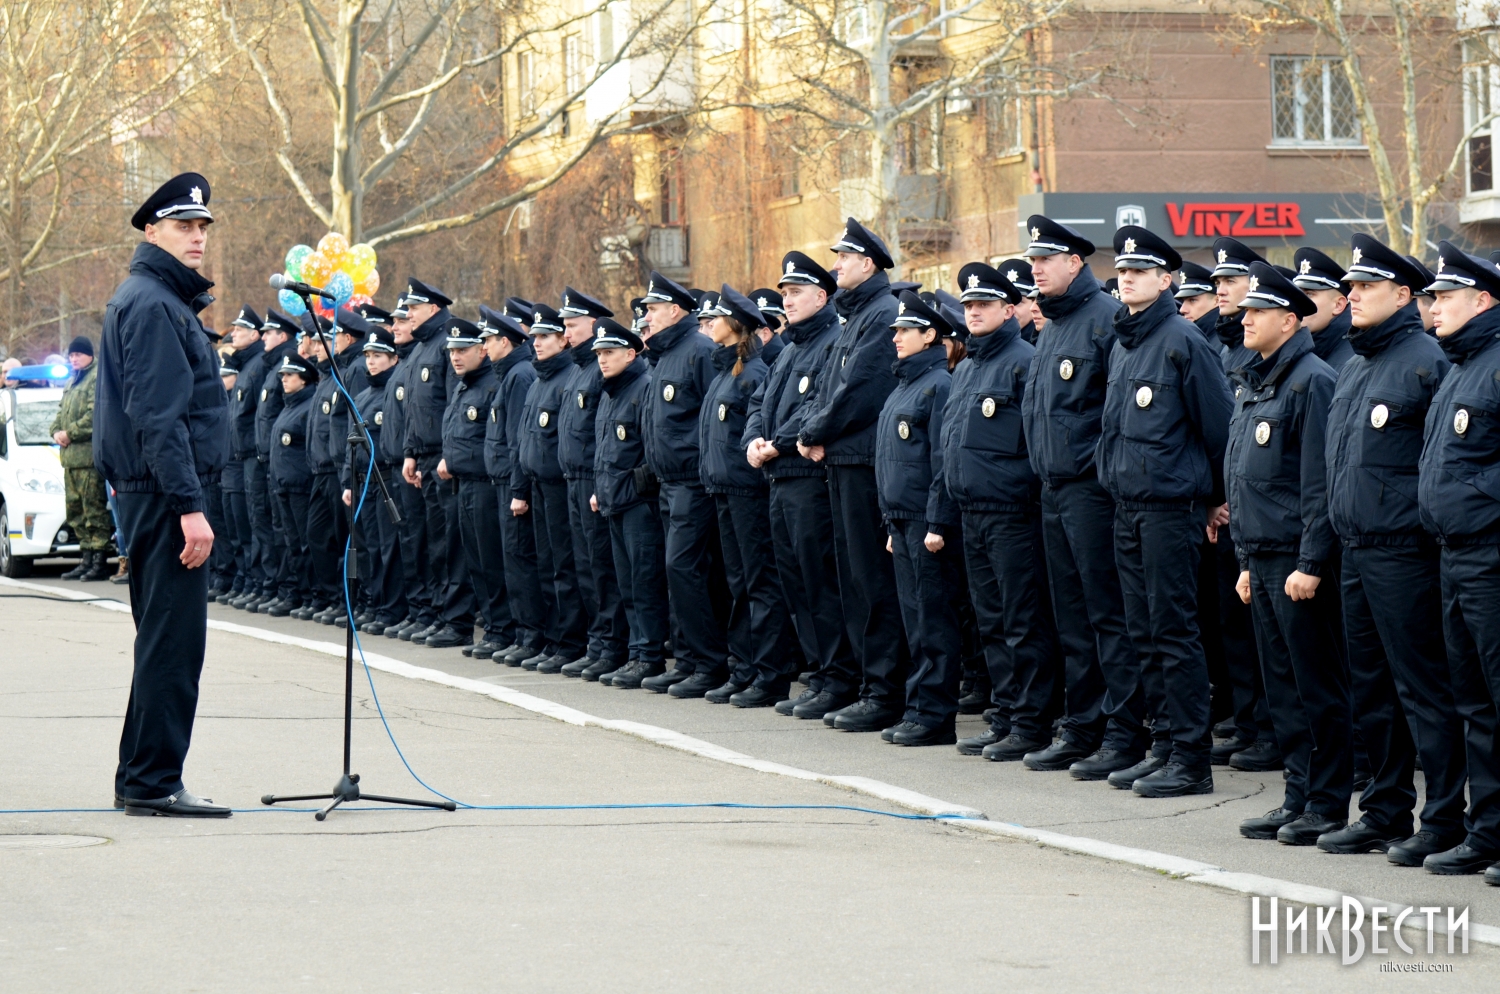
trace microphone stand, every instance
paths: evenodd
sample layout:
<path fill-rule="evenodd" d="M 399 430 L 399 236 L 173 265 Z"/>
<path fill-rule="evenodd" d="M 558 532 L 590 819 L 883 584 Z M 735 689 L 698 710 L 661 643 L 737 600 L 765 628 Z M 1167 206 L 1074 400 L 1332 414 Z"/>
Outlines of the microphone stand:
<path fill-rule="evenodd" d="M 359 787 L 360 775 L 351 772 L 352 697 L 355 626 L 353 612 L 349 603 L 349 581 L 359 579 L 357 556 L 359 543 L 356 515 L 356 501 L 352 500 L 346 511 L 350 538 L 344 555 L 345 601 L 348 624 L 346 634 L 342 775 L 331 792 L 308 795 L 265 795 L 261 798 L 263 805 L 311 800 L 326 800 L 330 802 L 315 814 L 315 819 L 321 822 L 339 805 L 362 800 L 454 811 L 457 807 L 453 801 L 429 801 L 363 793 Z M 372 474 L 379 488 L 386 511 L 394 525 L 400 522 L 401 516 L 378 467 L 368 427 L 339 374 L 337 358 L 333 341 L 320 324 L 308 293 L 292 290 L 301 297 L 313 319 L 314 332 L 330 356 L 330 370 L 339 391 L 345 394 L 351 418 L 347 443 L 351 469 L 359 467 L 358 454 L 362 448 L 368 455 L 367 481 Z"/>

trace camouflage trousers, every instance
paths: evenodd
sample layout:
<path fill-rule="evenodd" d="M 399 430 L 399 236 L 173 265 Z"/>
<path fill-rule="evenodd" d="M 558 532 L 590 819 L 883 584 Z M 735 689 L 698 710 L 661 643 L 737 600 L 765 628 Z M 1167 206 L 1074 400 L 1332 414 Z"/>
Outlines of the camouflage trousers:
<path fill-rule="evenodd" d="M 67 524 L 77 537 L 81 550 L 90 551 L 108 551 L 112 549 L 111 537 L 114 530 L 113 521 L 109 512 L 105 481 L 93 467 L 65 468 L 65 484 Z"/>

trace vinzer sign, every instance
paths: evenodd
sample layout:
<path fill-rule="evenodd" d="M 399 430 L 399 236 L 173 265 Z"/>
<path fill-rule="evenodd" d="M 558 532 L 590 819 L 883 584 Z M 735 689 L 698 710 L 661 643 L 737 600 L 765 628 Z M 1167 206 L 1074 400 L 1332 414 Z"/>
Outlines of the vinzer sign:
<path fill-rule="evenodd" d="M 1180 238 L 1191 234 L 1195 236 L 1231 236 L 1243 239 L 1262 237 L 1304 237 L 1306 232 L 1300 219 L 1301 206 L 1295 202 L 1185 202 L 1178 204 L 1168 201 L 1165 205 L 1173 235 Z"/>
<path fill-rule="evenodd" d="M 1353 233 L 1363 232 L 1384 238 L 1384 218 L 1378 199 L 1355 193 L 1242 192 L 1192 192 L 1044 193 L 1021 196 L 1017 213 L 1017 235 L 1024 246 L 1026 219 L 1032 214 L 1042 214 L 1071 226 L 1097 244 L 1102 256 L 1108 253 L 1114 231 L 1125 224 L 1143 224 L 1179 248 L 1208 248 L 1217 237 L 1231 236 L 1258 248 L 1303 245 L 1346 248 Z"/>

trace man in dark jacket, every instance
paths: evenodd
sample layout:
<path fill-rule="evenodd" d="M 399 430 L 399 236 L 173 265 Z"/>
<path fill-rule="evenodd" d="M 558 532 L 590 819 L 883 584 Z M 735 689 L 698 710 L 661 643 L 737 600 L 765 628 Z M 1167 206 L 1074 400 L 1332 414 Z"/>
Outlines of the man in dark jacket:
<path fill-rule="evenodd" d="M 227 400 L 207 335 L 196 314 L 211 302 L 211 282 L 199 275 L 209 226 L 209 184 L 199 173 L 184 173 L 166 182 L 136 211 L 131 224 L 146 235 L 132 258 L 130 274 L 107 304 L 99 349 L 93 445 L 95 465 L 116 491 L 120 523 L 128 539 L 132 615 L 136 625 L 135 664 L 115 780 L 115 801 L 130 815 L 229 817 L 231 810 L 190 794 L 182 784 L 182 768 L 189 747 L 206 641 L 208 570 L 214 537 L 205 517 L 205 488 L 217 480 L 229 455 Z"/>
<path fill-rule="evenodd" d="M 1301 325 L 1316 307 L 1288 278 L 1266 263 L 1253 262 L 1250 269 L 1248 292 L 1241 302 L 1245 343 L 1262 358 L 1244 367 L 1225 462 L 1231 525 L 1241 569 L 1236 588 L 1242 601 L 1251 604 L 1267 698 L 1288 773 L 1283 803 L 1265 815 L 1242 822 L 1239 832 L 1249 839 L 1275 839 L 1290 845 L 1311 845 L 1321 833 L 1341 829 L 1346 821 L 1351 775 L 1349 678 L 1343 655 L 1338 602 L 1323 585 L 1335 548 L 1328 512 L 1324 435 L 1334 383 L 1333 372 L 1314 353 L 1312 337 Z"/>
<path fill-rule="evenodd" d="M 333 365 L 340 382 L 329 396 L 328 429 L 328 451 L 333 457 L 336 479 L 323 498 L 327 503 L 329 519 L 334 522 L 335 559 L 341 568 L 349 535 L 348 512 L 341 499 L 341 485 L 336 476 L 347 461 L 351 418 L 350 401 L 365 389 L 368 383 L 363 348 L 372 326 L 358 312 L 341 306 L 335 310 L 331 334 L 333 349 Z M 362 625 L 372 620 L 368 608 L 368 593 L 360 579 L 347 583 L 356 623 Z M 344 583 L 340 582 L 334 604 L 327 619 L 334 625 L 344 627 L 349 621 L 344 602 Z M 369 548 L 361 541 L 355 545 L 358 578 L 363 579 L 373 575 Z"/>
<path fill-rule="evenodd" d="M 1342 366 L 1329 423 L 1327 450 L 1330 516 L 1343 546 L 1342 587 L 1349 662 L 1359 731 L 1372 779 L 1360 796 L 1361 819 L 1317 844 L 1334 852 L 1384 851 L 1392 862 L 1419 867 L 1427 856 L 1453 848 L 1462 840 L 1465 768 L 1462 721 L 1455 707 L 1447 653 L 1441 637 L 1442 608 L 1439 549 L 1422 525 L 1418 500 L 1419 465 L 1428 413 L 1449 366 L 1437 341 L 1425 333 L 1413 293 L 1425 287 L 1423 274 L 1392 249 L 1365 234 L 1353 236 L 1353 263 L 1342 279 L 1350 284 L 1351 343 L 1356 354 Z M 1412 812 L 1416 801 L 1413 771 L 1419 748 L 1426 788 L 1421 835 L 1413 836 Z"/>
<path fill-rule="evenodd" d="M 1325 254 L 1313 248 L 1305 247 L 1297 249 L 1294 258 L 1294 284 L 1303 291 L 1317 308 L 1317 312 L 1306 319 L 1303 325 L 1312 333 L 1315 353 L 1338 374 L 1347 360 L 1354 355 L 1354 350 L 1348 339 L 1351 327 L 1348 296 L 1350 285 L 1344 281 L 1344 268 Z"/>
<path fill-rule="evenodd" d="M 1486 882 L 1500 886 L 1500 731 L 1496 723 L 1500 702 L 1500 508 L 1496 467 L 1500 452 L 1500 320 L 1500 275 L 1494 266 L 1441 241 L 1432 318 L 1439 343 L 1453 364 L 1431 405 L 1420 464 L 1419 503 L 1423 524 L 1442 546 L 1440 569 L 1444 632 L 1456 708 L 1465 723 L 1469 804 L 1463 840 L 1445 851 L 1431 852 L 1421 864 L 1431 872 L 1448 875 L 1484 872 Z M 1423 838 L 1425 831 L 1403 846 L 1414 851 Z"/>
<path fill-rule="evenodd" d="M 385 636 L 409 641 L 413 635 L 433 627 L 440 620 L 429 582 L 429 555 L 426 540 L 425 509 L 420 488 L 402 484 L 395 486 L 393 496 L 400 510 L 401 520 L 397 527 L 409 615 L 400 623 L 386 627 Z M 409 360 L 419 343 L 413 336 L 414 329 L 403 292 L 390 314 L 390 324 L 400 362 L 386 383 L 383 407 L 384 419 L 381 446 L 382 459 L 396 466 L 396 479 L 404 480 L 407 413 L 413 367 Z"/>
<path fill-rule="evenodd" d="M 253 589 L 258 589 L 263 577 L 257 555 L 254 528 L 251 521 L 251 498 L 244 465 L 246 458 L 255 452 L 254 413 L 265 372 L 265 352 L 261 336 L 262 318 L 251 308 L 245 304 L 230 325 L 229 336 L 235 351 L 225 363 L 236 368 L 235 385 L 229 393 L 230 457 L 221 480 L 221 488 L 225 496 L 226 519 L 231 522 L 235 575 L 231 589 L 217 599 L 221 603 L 227 603 Z"/>
<path fill-rule="evenodd" d="M 1095 252 L 1094 244 L 1069 227 L 1036 214 L 1028 220 L 1031 242 L 1027 249 L 1047 323 L 1038 337 L 1021 405 L 1030 464 L 1042 482 L 1041 505 L 1048 578 L 1065 673 L 1065 712 L 1059 741 L 1049 744 L 1050 711 L 1040 722 L 1044 732 L 1039 739 L 1013 733 L 983 747 L 985 759 L 1011 762 L 1035 752 L 1032 763 L 1051 767 L 1073 755 L 1065 766 L 1078 779 L 1098 779 L 1135 766 L 1147 750 L 1139 660 L 1132 648 L 1114 553 L 1114 501 L 1098 479 L 1095 452 L 1118 301 L 1103 290 L 1084 260 Z"/>
<path fill-rule="evenodd" d="M 1181 279 L 1175 297 L 1179 302 L 1179 313 L 1195 324 L 1210 342 L 1216 341 L 1215 329 L 1218 315 L 1216 293 L 1210 269 L 1196 263 L 1184 261 L 1180 271 Z"/>
<path fill-rule="evenodd" d="M 837 311 L 831 300 L 838 288 L 833 275 L 801 252 L 785 254 L 779 286 L 789 322 L 782 336 L 789 342 L 749 406 L 744 439 L 749 464 L 761 467 L 770 481 L 769 507 L 776 568 L 803 654 L 813 670 L 803 694 L 775 705 L 777 713 L 816 720 L 855 701 L 860 685 L 859 667 L 851 648 L 840 605 L 836 556 L 827 538 L 834 532 L 825 466 L 801 455 L 796 446 L 802 417 L 829 367 L 830 353 L 841 332 Z"/>
<path fill-rule="evenodd" d="M 1115 259 L 1123 308 L 1114 321 L 1115 339 L 1096 455 L 1100 481 L 1115 500 L 1115 549 L 1132 641 L 1140 658 L 1149 707 L 1170 732 L 1171 757 L 1154 772 L 1141 766 L 1131 788 L 1144 797 L 1170 797 L 1212 792 L 1209 680 L 1197 624 L 1196 583 L 1206 501 L 1211 521 L 1224 521 L 1223 461 L 1232 397 L 1212 350 L 1194 325 L 1179 315 L 1167 291 L 1181 258 L 1162 238 L 1139 226 L 1124 226 L 1115 233 Z"/>
<path fill-rule="evenodd" d="M 282 407 L 271 429 L 273 446 L 268 465 L 268 473 L 272 496 L 279 506 L 281 519 L 286 526 L 286 572 L 278 581 L 278 599 L 264 611 L 272 617 L 296 616 L 315 597 L 309 528 L 309 505 L 314 476 L 309 455 L 309 438 L 312 428 L 310 415 L 315 401 L 315 389 L 321 378 L 317 363 L 296 354 L 286 357 L 276 375 L 281 385 Z"/>
<path fill-rule="evenodd" d="M 335 445 L 332 435 L 332 410 L 337 388 L 324 320 L 310 312 L 304 314 L 303 355 L 313 364 L 318 376 L 307 414 L 307 457 L 312 476 L 308 498 L 306 532 L 312 576 L 311 601 L 292 613 L 290 617 L 332 625 L 336 614 L 343 612 L 343 577 L 340 569 L 345 531 L 337 523 L 344 517 L 337 469 L 343 462 L 344 446 L 342 439 Z"/>
<path fill-rule="evenodd" d="M 887 396 L 895 386 L 895 350 L 890 331 L 898 307 L 886 271 L 895 265 L 883 241 L 850 217 L 842 237 L 832 248 L 839 260 L 833 271 L 840 290 L 833 302 L 843 326 L 829 355 L 827 371 L 818 378 L 816 395 L 802 410 L 797 450 L 803 457 L 827 466 L 840 597 L 848 639 L 862 672 L 857 701 L 823 714 L 824 723 L 848 731 L 879 731 L 896 724 L 904 710 L 906 677 L 910 666 L 909 647 L 903 631 L 893 563 L 885 548 L 887 536 L 880 511 L 874 468 L 876 420 Z"/>
<path fill-rule="evenodd" d="M 380 485 L 382 481 L 394 501 L 398 489 L 399 462 L 382 457 L 381 450 L 385 421 L 386 386 L 400 361 L 395 338 L 388 328 L 388 313 L 373 307 L 360 313 L 373 326 L 362 349 L 366 370 L 366 387 L 353 399 L 368 435 L 363 443 L 349 448 L 342 474 L 345 504 L 356 509 L 360 541 L 371 549 L 371 573 L 361 575 L 361 586 L 369 591 L 372 618 L 360 628 L 365 634 L 380 634 L 406 617 L 408 608 L 397 524 L 390 519 Z M 372 471 L 372 461 L 380 479 Z"/>
<path fill-rule="evenodd" d="M 286 555 L 285 531 L 281 522 L 279 505 L 271 496 L 268 478 L 272 427 L 284 402 L 279 372 L 285 357 L 296 354 L 297 324 L 293 319 L 275 310 L 268 310 L 261 334 L 263 350 L 253 416 L 253 445 L 244 460 L 244 476 L 254 541 L 259 547 L 260 587 L 231 602 L 231 606 L 255 613 L 275 602 Z"/>

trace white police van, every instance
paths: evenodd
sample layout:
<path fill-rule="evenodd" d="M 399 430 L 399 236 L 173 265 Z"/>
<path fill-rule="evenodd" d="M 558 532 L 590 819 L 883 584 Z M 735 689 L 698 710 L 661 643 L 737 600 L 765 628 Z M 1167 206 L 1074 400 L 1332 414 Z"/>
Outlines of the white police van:
<path fill-rule="evenodd" d="M 77 537 L 67 528 L 63 476 L 57 447 L 49 430 L 58 412 L 64 389 L 53 384 L 66 381 L 71 372 L 66 365 L 23 367 L 9 372 L 7 386 L 0 390 L 0 575 L 15 578 L 30 574 L 35 558 L 78 555 Z"/>

